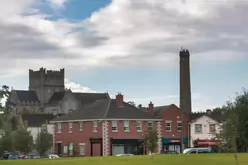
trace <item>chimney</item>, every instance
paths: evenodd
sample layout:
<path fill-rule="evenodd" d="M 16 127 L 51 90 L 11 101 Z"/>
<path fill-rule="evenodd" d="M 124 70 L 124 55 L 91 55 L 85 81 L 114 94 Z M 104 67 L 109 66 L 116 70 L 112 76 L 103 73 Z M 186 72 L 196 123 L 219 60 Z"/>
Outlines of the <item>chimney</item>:
<path fill-rule="evenodd" d="M 123 95 L 120 93 L 119 92 L 117 96 L 116 94 L 116 102 L 117 106 L 123 106 Z"/>
<path fill-rule="evenodd" d="M 152 114 L 154 113 L 154 105 L 151 101 L 148 106 L 148 112 Z"/>

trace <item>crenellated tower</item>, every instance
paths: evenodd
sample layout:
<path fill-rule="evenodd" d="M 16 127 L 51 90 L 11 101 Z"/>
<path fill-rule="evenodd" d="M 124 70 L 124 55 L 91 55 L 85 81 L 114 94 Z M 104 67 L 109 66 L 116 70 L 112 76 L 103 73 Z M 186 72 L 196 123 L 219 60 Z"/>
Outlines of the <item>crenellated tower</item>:
<path fill-rule="evenodd" d="M 44 69 L 46 68 L 40 68 L 40 70 L 36 71 L 30 69 L 29 72 L 29 90 L 33 90 L 36 91 L 39 99 L 43 106 L 45 104 L 52 95 L 54 92 L 63 91 L 65 90 L 65 81 L 64 83 L 65 75 L 64 68 L 57 71 L 49 70 Z"/>

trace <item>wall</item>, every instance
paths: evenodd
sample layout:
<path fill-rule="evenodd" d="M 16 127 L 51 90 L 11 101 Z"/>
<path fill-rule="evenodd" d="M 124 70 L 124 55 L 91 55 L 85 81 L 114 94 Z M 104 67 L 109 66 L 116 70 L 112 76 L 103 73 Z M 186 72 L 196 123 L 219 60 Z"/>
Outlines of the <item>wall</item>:
<path fill-rule="evenodd" d="M 31 134 L 33 137 L 34 143 L 36 141 L 38 134 L 41 130 L 41 127 L 28 127 L 27 130 L 31 132 Z M 51 124 L 49 124 L 47 125 L 48 133 L 53 134 L 53 125 Z"/>
<path fill-rule="evenodd" d="M 182 136 L 182 135 L 181 131 L 177 131 L 177 125 L 178 121 L 182 121 L 182 112 L 177 106 L 173 105 L 171 106 L 159 115 L 160 118 L 163 119 L 162 124 L 162 136 L 165 138 L 181 138 Z M 189 133 L 189 126 L 188 128 L 189 122 L 189 118 L 187 114 L 184 114 L 184 122 L 183 124 L 184 138 L 187 138 Z M 166 121 L 172 121 L 172 130 L 171 132 L 167 132 L 166 129 Z"/>
<path fill-rule="evenodd" d="M 62 133 L 58 133 L 58 124 L 55 124 L 55 153 L 57 153 L 57 147 L 56 143 L 58 142 L 62 142 L 62 151 L 64 151 L 64 146 L 68 146 L 68 143 L 72 143 L 77 142 L 79 145 L 79 143 L 85 143 L 86 149 L 86 155 L 89 156 L 91 155 L 90 143 L 89 139 L 92 138 L 102 138 L 102 122 L 99 123 L 97 132 L 93 132 L 93 122 L 89 122 L 91 121 L 87 122 L 83 122 L 83 131 L 80 131 L 79 128 L 79 123 L 73 123 L 72 133 L 68 133 L 69 129 L 69 123 L 63 123 L 62 126 Z M 93 155 L 98 155 L 100 150 L 101 149 L 95 149 Z M 78 154 L 80 153 L 80 149 L 78 144 L 77 152 Z M 67 155 L 66 153 L 65 156 Z"/>
<path fill-rule="evenodd" d="M 221 129 L 220 123 L 219 123 L 211 118 L 210 118 L 207 116 L 203 115 L 203 116 L 199 118 L 190 124 L 191 130 L 190 128 L 191 132 L 191 146 L 193 146 L 193 141 L 197 139 L 204 140 L 210 139 L 209 140 L 215 137 L 215 135 L 210 133 L 209 129 L 209 125 L 212 124 L 216 124 L 215 130 L 216 128 L 216 133 L 219 133 Z M 195 130 L 195 124 L 202 124 L 202 133 L 196 133 Z"/>

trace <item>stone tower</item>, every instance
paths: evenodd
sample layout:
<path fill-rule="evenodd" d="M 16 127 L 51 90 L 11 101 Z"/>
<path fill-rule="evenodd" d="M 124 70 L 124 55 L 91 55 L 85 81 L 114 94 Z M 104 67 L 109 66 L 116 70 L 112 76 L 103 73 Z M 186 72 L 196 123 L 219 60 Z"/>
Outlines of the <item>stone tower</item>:
<path fill-rule="evenodd" d="M 190 74 L 190 54 L 188 50 L 186 49 L 182 49 L 179 54 L 180 58 L 180 107 L 183 111 L 187 113 L 191 113 L 192 109 L 191 104 L 191 91 Z"/>
<path fill-rule="evenodd" d="M 64 81 L 65 76 L 64 69 L 60 69 L 59 71 L 46 70 L 45 68 L 39 68 L 41 69 L 37 71 L 29 70 L 29 90 L 33 90 L 37 92 L 37 95 L 42 105 L 43 105 L 47 102 L 54 92 L 63 91 L 65 90 L 65 86 Z"/>

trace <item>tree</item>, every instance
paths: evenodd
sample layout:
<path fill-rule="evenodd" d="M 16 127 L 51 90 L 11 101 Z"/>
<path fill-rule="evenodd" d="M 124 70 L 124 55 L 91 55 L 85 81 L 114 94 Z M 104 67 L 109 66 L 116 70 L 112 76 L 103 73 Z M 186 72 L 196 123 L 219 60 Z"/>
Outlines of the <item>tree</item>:
<path fill-rule="evenodd" d="M 40 134 L 39 132 L 37 137 L 35 146 L 38 153 L 43 156 L 52 146 L 53 142 L 53 139 L 52 134 L 48 133 L 47 127 L 47 125 L 48 124 L 44 125 L 43 129 L 42 127 Z"/>
<path fill-rule="evenodd" d="M 132 101 L 130 101 L 127 103 L 133 106 L 135 106 L 135 103 Z"/>
<path fill-rule="evenodd" d="M 17 130 L 13 131 L 13 142 L 14 148 L 17 152 L 18 151 L 22 152 L 27 153 L 31 151 L 31 148 L 33 144 L 33 138 L 30 132 L 30 131 L 27 130 L 27 127 L 19 127 Z"/>
<path fill-rule="evenodd" d="M 143 136 L 145 149 L 148 152 L 154 153 L 158 145 L 157 143 L 158 141 L 158 137 L 157 132 L 156 132 L 153 130 L 149 130 L 145 132 L 144 132 Z"/>
<path fill-rule="evenodd" d="M 139 104 L 137 107 L 140 109 L 144 108 L 143 107 L 142 104 Z"/>

